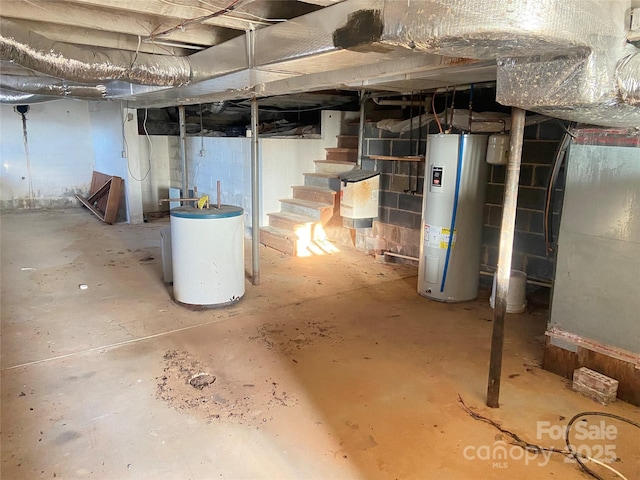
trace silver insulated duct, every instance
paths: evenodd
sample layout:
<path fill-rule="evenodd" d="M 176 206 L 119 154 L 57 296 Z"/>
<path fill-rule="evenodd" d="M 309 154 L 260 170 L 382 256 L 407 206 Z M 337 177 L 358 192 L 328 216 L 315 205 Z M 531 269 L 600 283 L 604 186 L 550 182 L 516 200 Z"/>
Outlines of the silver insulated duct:
<path fill-rule="evenodd" d="M 630 2 L 623 0 L 613 2 L 596 0 L 509 0 L 426 0 L 412 3 L 386 1 L 383 6 L 354 12 L 343 29 L 347 33 L 339 44 L 345 48 L 362 48 L 377 44 L 403 46 L 412 50 L 473 59 L 497 59 L 497 100 L 507 105 L 515 106 L 561 118 L 605 126 L 637 127 L 640 123 L 640 111 L 636 102 L 640 94 L 640 73 L 637 49 L 626 43 Z"/>
<path fill-rule="evenodd" d="M 48 77 L 24 76 L 14 76 L 4 75 L 0 77 L 0 88 L 15 91 L 31 94 L 58 97 L 74 97 L 88 99 L 101 99 L 107 97 L 107 91 L 105 85 L 88 85 L 78 84 Z"/>
<path fill-rule="evenodd" d="M 57 99 L 52 97 L 32 94 L 12 91 L 0 88 L 0 104 L 6 104 L 15 105 L 28 104 L 48 102 Z"/>
<path fill-rule="evenodd" d="M 631 0 L 508 0 L 347 0 L 307 15 L 251 32 L 185 58 L 116 51 L 91 51 L 51 41 L 27 32 L 4 20 L 0 24 L 0 57 L 48 75 L 83 84 L 108 84 L 112 80 L 139 84 L 173 87 L 159 91 L 136 91 L 136 101 L 165 105 L 270 95 L 304 88 L 308 91 L 326 88 L 339 88 L 365 80 L 390 76 L 390 69 L 397 66 L 398 75 L 426 72 L 449 86 L 461 82 L 455 67 L 497 63 L 497 100 L 502 103 L 572 120 L 599 125 L 635 127 L 640 125 L 640 77 L 638 51 L 625 41 Z"/>
<path fill-rule="evenodd" d="M 638 58 L 626 40 L 629 1 L 604 2 L 599 0 L 427 0 L 413 1 L 375 0 L 348 0 L 313 13 L 257 31 L 254 38 L 248 35 L 244 38 L 246 56 L 238 55 L 242 39 L 238 38 L 191 56 L 192 64 L 202 78 L 220 58 L 228 74 L 169 93 L 167 98 L 180 99 L 219 91 L 221 99 L 250 94 L 268 95 L 283 92 L 281 87 L 305 84 L 308 90 L 328 87 L 330 77 L 338 88 L 363 65 L 380 66 L 405 59 L 407 63 L 417 58 L 424 58 L 425 70 L 442 67 L 441 73 L 461 61 L 470 63 L 491 60 L 497 63 L 498 102 L 562 118 L 600 125 L 636 127 L 640 124 L 640 109 L 636 106 L 640 77 Z M 375 67 L 368 70 L 375 77 Z M 440 65 L 432 59 L 440 57 Z"/>
<path fill-rule="evenodd" d="M 38 72 L 54 77 L 85 84 L 101 83 L 111 80 L 121 80 L 136 84 L 162 86 L 174 86 L 187 85 L 192 79 L 191 68 L 187 57 L 175 57 L 106 49 L 100 50 L 90 50 L 59 42 L 55 42 L 29 31 L 6 19 L 0 18 L 0 60 L 6 60 Z"/>

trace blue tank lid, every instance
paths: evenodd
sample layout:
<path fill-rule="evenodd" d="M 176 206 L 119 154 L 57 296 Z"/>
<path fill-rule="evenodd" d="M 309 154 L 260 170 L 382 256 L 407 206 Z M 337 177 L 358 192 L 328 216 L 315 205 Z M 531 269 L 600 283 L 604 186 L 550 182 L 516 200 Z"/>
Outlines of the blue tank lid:
<path fill-rule="evenodd" d="M 195 219 L 208 219 L 227 218 L 239 216 L 243 215 L 243 208 L 241 207 L 230 205 L 221 205 L 219 209 L 212 204 L 209 209 L 203 208 L 204 209 L 199 209 L 189 206 L 182 206 L 171 209 L 170 214 L 173 217 Z"/>

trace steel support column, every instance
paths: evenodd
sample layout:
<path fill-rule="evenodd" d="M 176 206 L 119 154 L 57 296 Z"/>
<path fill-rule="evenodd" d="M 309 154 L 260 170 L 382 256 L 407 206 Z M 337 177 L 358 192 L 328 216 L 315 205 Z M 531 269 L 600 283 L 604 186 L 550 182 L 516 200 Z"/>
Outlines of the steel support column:
<path fill-rule="evenodd" d="M 510 146 L 507 169 L 500 238 L 494 311 L 487 398 L 486 405 L 492 408 L 498 408 L 500 388 L 504 335 L 504 320 L 506 312 L 508 289 L 510 279 L 517 201 L 526 111 L 519 108 L 512 108 Z"/>
<path fill-rule="evenodd" d="M 260 175 L 260 154 L 259 149 L 258 120 L 259 113 L 257 98 L 253 97 L 251 104 L 251 184 L 252 208 L 252 285 L 260 285 L 260 260 L 259 256 L 260 236 L 260 187 L 259 183 Z"/>

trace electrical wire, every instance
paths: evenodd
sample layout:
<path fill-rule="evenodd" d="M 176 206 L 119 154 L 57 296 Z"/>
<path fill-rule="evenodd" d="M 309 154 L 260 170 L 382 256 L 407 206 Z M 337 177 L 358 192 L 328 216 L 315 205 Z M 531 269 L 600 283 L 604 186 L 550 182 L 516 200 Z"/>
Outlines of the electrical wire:
<path fill-rule="evenodd" d="M 433 93 L 432 100 L 432 111 L 438 126 L 440 134 L 444 133 L 443 132 L 442 126 L 438 117 L 438 115 L 435 109 L 435 99 L 437 92 L 437 91 Z M 446 109 L 445 112 L 446 114 Z"/>
<path fill-rule="evenodd" d="M 135 64 L 136 61 L 139 54 L 140 49 L 142 40 L 142 38 L 139 34 L 138 37 L 138 42 L 134 56 L 132 60 L 129 68 L 132 69 Z"/>
<path fill-rule="evenodd" d="M 565 434 L 565 439 L 568 450 L 584 471 L 593 477 L 599 480 L 603 480 L 601 477 L 586 466 L 581 459 L 586 459 L 604 467 L 605 467 L 623 479 L 627 480 L 622 474 L 611 467 L 595 459 L 581 454 L 574 450 L 570 442 L 570 437 L 571 427 L 577 419 L 587 416 L 598 416 L 612 418 L 634 426 L 640 429 L 640 423 L 634 421 L 621 416 L 605 412 L 584 412 L 577 414 L 568 422 Z"/>
<path fill-rule="evenodd" d="M 145 115 L 143 123 L 143 128 L 145 132 L 147 140 L 149 144 L 148 168 L 145 174 L 142 178 L 138 178 L 132 173 L 130 165 L 128 148 L 128 144 L 126 140 L 125 130 L 125 126 L 126 116 L 122 115 L 122 131 L 123 145 L 126 159 L 127 163 L 127 169 L 130 177 L 134 180 L 140 182 L 144 181 L 148 176 L 151 170 L 152 157 L 153 153 L 153 145 L 150 138 L 146 125 L 148 113 L 148 109 L 145 108 Z"/>
<path fill-rule="evenodd" d="M 482 421 L 491 425 L 514 440 L 513 444 L 533 453 L 551 452 L 575 458 L 581 468 L 588 474 L 598 480 L 604 480 L 602 477 L 585 466 L 581 460 L 586 460 L 599 465 L 609 470 L 623 480 L 628 480 L 625 476 L 610 466 L 598 460 L 578 452 L 573 449 L 570 443 L 570 435 L 571 427 L 576 420 L 584 416 L 600 416 L 612 418 L 629 424 L 640 429 L 640 423 L 634 421 L 621 416 L 604 412 L 583 412 L 575 415 L 568 423 L 565 432 L 565 441 L 567 446 L 566 450 L 549 447 L 544 447 L 530 443 L 524 440 L 516 434 L 508 430 L 504 429 L 501 425 L 494 421 L 477 413 L 466 404 L 460 395 L 458 395 L 458 401 L 466 412 L 474 419 Z"/>
<path fill-rule="evenodd" d="M 204 151 L 204 137 L 203 120 L 202 109 L 202 105 L 200 104 L 199 112 L 200 120 L 200 131 L 201 147 L 200 154 L 202 157 L 202 155 Z"/>
<path fill-rule="evenodd" d="M 453 122 L 455 110 L 455 98 L 456 90 L 455 86 L 453 87 L 452 88 L 452 93 L 451 110 L 450 121 L 450 125 L 449 129 L 451 130 Z"/>
<path fill-rule="evenodd" d="M 156 37 L 167 35 L 177 30 L 183 30 L 189 25 L 196 23 L 201 23 L 205 21 L 225 14 L 236 8 L 237 4 L 243 0 L 233 0 L 228 6 L 221 9 L 215 12 L 202 16 L 185 20 L 181 22 L 177 25 L 161 32 L 151 35 L 144 40 L 151 40 Z"/>

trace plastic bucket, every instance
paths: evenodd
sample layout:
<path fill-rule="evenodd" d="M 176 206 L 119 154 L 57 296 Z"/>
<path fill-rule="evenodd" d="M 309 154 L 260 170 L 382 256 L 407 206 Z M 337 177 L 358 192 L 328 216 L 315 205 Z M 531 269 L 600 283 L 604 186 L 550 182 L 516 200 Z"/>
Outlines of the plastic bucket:
<path fill-rule="evenodd" d="M 525 272 L 512 269 L 510 278 L 507 299 L 507 304 L 506 313 L 520 313 L 524 312 L 527 303 L 525 294 L 526 290 L 526 286 L 527 276 Z M 490 298 L 490 304 L 491 308 L 495 308 L 496 276 L 494 273 L 492 291 Z"/>

